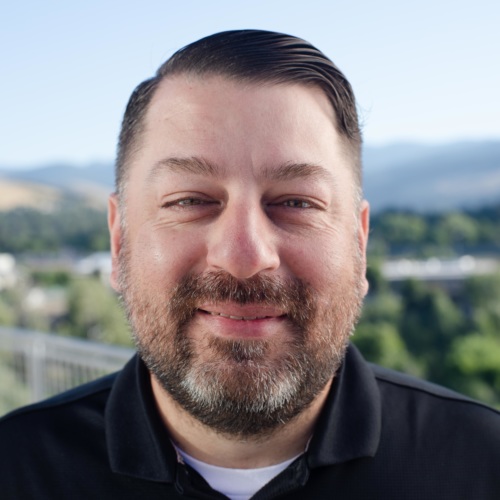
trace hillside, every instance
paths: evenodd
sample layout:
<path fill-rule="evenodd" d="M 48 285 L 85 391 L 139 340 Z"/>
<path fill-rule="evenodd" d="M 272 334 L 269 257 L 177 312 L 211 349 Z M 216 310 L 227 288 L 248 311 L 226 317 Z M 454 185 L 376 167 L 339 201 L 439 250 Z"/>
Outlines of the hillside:
<path fill-rule="evenodd" d="M 496 203 L 500 200 L 500 141 L 482 141 L 430 146 L 407 144 L 394 145 L 381 148 L 366 147 L 364 153 L 365 177 L 365 193 L 374 211 L 388 208 L 411 209 L 424 212 L 476 207 Z"/>
<path fill-rule="evenodd" d="M 0 178 L 0 211 L 6 211 L 21 206 L 36 208 L 42 211 L 51 211 L 63 197 L 63 193 L 58 189 L 43 185 L 19 181 L 4 179 Z"/>
<path fill-rule="evenodd" d="M 51 210 L 64 199 L 75 199 L 92 208 L 105 209 L 109 193 L 113 191 L 114 175 L 112 164 L 95 164 L 84 167 L 75 167 L 71 165 L 59 164 L 24 170 L 0 169 L 0 210 L 7 210 L 22 206 L 35 207 L 39 206 L 46 210 Z"/>

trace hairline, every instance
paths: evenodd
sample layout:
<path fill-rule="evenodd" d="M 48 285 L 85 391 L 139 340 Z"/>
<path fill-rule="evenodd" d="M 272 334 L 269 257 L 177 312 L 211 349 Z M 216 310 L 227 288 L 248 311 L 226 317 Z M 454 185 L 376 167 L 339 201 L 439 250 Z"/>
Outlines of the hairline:
<path fill-rule="evenodd" d="M 259 74 L 252 76 L 237 74 L 225 70 L 207 68 L 202 70 L 193 69 L 173 70 L 161 75 L 157 75 L 145 82 L 151 82 L 152 86 L 148 101 L 144 107 L 138 121 L 136 130 L 124 153 L 126 153 L 117 166 L 121 174 L 116 176 L 117 183 L 116 192 L 121 210 L 125 210 L 125 200 L 130 171 L 134 163 L 134 159 L 140 150 L 146 126 L 147 115 L 158 91 L 164 81 L 185 77 L 200 81 L 205 77 L 212 78 L 221 78 L 229 82 L 259 86 L 288 86 L 296 85 L 307 88 L 320 90 L 327 99 L 335 118 L 337 116 L 337 112 L 328 94 L 317 81 L 295 80 L 286 75 L 281 78 L 277 75 L 265 76 Z M 348 136 L 345 132 L 339 129 L 338 123 L 333 119 L 332 124 L 339 137 L 344 154 L 348 156 L 352 162 L 353 193 L 357 207 L 361 203 L 363 196 L 362 190 L 361 139 L 357 140 Z"/>

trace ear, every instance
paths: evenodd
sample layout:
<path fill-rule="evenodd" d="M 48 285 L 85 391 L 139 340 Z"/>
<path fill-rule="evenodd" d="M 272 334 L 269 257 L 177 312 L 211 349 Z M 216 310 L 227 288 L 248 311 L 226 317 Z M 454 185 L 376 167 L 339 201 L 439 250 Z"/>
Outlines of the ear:
<path fill-rule="evenodd" d="M 363 265 L 364 292 L 365 296 L 368 292 L 369 284 L 366 278 L 367 252 L 367 248 L 369 233 L 369 220 L 370 210 L 369 203 L 365 200 L 363 200 L 360 205 L 358 235 L 357 235 L 359 250 Z"/>
<path fill-rule="evenodd" d="M 112 269 L 110 279 L 111 286 L 118 292 L 120 292 L 118 277 L 119 267 L 119 256 L 121 248 L 122 236 L 121 217 L 120 219 L 119 202 L 115 192 L 108 197 L 108 225 L 110 236 L 110 242 L 112 265 Z"/>

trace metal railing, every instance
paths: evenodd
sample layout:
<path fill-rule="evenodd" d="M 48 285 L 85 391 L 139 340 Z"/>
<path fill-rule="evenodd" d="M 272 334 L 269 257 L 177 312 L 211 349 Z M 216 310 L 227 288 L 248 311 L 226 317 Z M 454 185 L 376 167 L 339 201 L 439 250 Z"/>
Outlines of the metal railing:
<path fill-rule="evenodd" d="M 38 332 L 12 328 L 0 327 L 0 415 L 19 406 L 35 402 L 104 375 L 120 369 L 131 357 L 135 353 L 132 349 Z"/>

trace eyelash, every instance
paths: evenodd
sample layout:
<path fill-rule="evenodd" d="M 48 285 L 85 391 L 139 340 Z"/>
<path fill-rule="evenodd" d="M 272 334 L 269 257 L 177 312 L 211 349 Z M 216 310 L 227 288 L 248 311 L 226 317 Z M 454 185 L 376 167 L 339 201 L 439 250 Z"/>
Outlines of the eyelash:
<path fill-rule="evenodd" d="M 216 203 L 216 202 L 205 200 L 198 198 L 192 197 L 188 197 L 165 203 L 161 208 L 180 207 L 185 208 L 189 208 L 202 205 L 210 205 Z M 315 208 L 315 205 L 309 201 L 300 199 L 287 199 L 282 202 L 276 203 L 271 204 L 270 206 L 284 206 L 288 208 L 293 208 L 303 210 Z"/>
<path fill-rule="evenodd" d="M 290 200 L 285 200 L 282 204 L 290 208 L 305 209 L 314 208 L 313 204 L 310 202 L 305 200 L 297 199 L 288 199 Z M 299 205 L 303 205 L 301 206 L 297 206 Z M 308 205 L 307 206 L 303 206 L 304 205 Z"/>
<path fill-rule="evenodd" d="M 195 206 L 212 204 L 215 202 L 212 202 L 198 198 L 192 197 L 187 197 L 181 199 L 170 201 L 162 205 L 162 208 L 179 207 L 189 208 Z M 183 203 L 187 201 L 189 203 Z"/>

